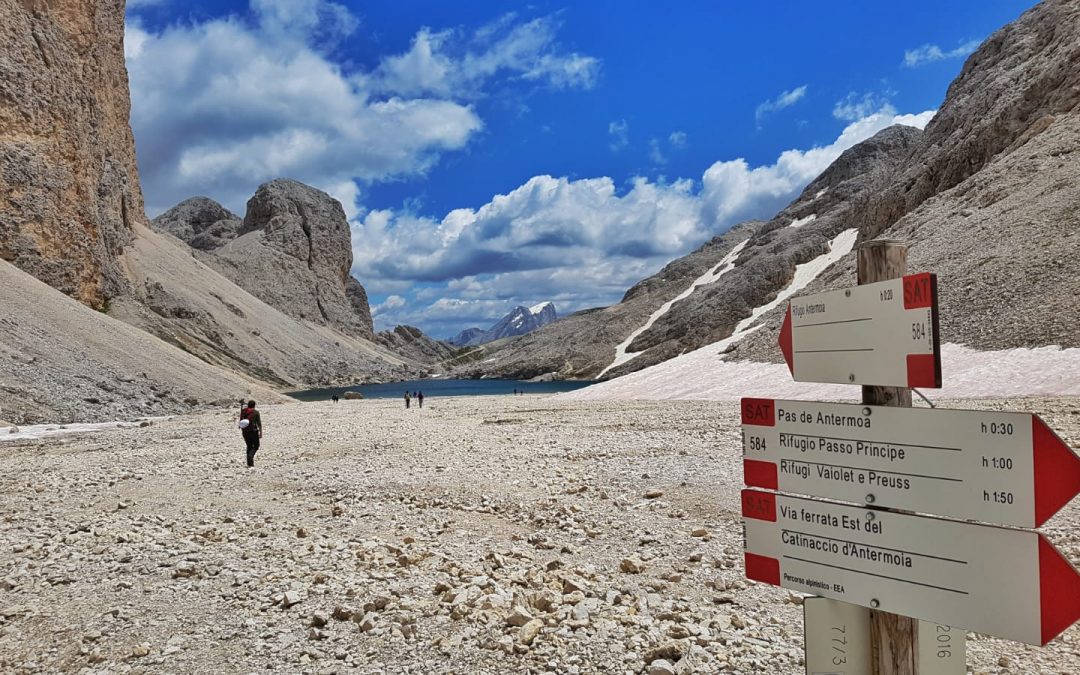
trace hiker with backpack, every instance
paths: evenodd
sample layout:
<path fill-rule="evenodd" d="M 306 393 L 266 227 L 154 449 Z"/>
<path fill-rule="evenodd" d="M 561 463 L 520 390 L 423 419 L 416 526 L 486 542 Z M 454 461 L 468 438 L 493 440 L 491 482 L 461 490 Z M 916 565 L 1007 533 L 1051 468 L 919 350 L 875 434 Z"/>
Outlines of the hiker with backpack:
<path fill-rule="evenodd" d="M 246 461 L 249 468 L 254 467 L 254 457 L 260 446 L 260 441 L 262 434 L 261 418 L 259 413 L 255 408 L 256 404 L 255 400 L 250 400 L 242 410 L 238 424 L 246 445 Z"/>

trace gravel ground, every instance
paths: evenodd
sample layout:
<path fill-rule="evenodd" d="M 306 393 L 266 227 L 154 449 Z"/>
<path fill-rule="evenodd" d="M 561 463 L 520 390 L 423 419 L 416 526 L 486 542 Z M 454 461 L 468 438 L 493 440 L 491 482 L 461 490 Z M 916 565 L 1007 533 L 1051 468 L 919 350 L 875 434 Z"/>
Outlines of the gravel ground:
<path fill-rule="evenodd" d="M 333 673 L 802 673 L 801 599 L 785 590 L 744 581 L 738 495 L 741 484 L 739 433 L 734 404 L 711 402 L 557 403 L 541 397 L 431 398 L 422 411 L 387 400 L 277 405 L 263 410 L 266 435 L 254 471 L 243 467 L 243 447 L 229 410 L 160 420 L 147 427 L 0 444 L 0 672 Z M 1073 673 L 1080 670 L 1080 628 L 1074 627 L 1044 649 L 970 635 L 968 662 L 975 673 Z M 1080 436 L 1080 398 L 977 402 L 975 406 L 1037 411 L 1075 447 Z M 1043 529 L 1073 563 L 1080 561 L 1080 504 L 1073 503 Z"/>

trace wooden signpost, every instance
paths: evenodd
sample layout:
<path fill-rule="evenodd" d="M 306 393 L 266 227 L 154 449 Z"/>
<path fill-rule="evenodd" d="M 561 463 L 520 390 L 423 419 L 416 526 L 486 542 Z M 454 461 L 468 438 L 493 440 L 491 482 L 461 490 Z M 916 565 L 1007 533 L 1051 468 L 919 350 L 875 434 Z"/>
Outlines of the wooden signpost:
<path fill-rule="evenodd" d="M 747 577 L 842 602 L 821 608 L 826 624 L 835 613 L 868 639 L 868 650 L 850 652 L 853 666 L 845 671 L 811 658 L 811 640 L 820 649 L 823 626 L 807 626 L 807 672 L 816 675 L 948 675 L 963 672 L 963 635 L 947 627 L 955 626 L 1042 646 L 1080 619 L 1080 574 L 1039 532 L 961 521 L 972 520 L 1029 528 L 1041 525 L 1080 492 L 1080 459 L 1035 414 L 911 409 L 911 387 L 941 387 L 936 277 L 929 273 L 906 275 L 906 245 L 892 241 L 873 241 L 858 249 L 858 287 L 791 299 L 778 342 L 795 381 L 861 384 L 863 405 L 821 403 L 747 398 L 742 403 L 745 482 L 748 486 L 809 495 L 802 497 L 748 488 L 742 494 Z M 943 636 L 951 646 L 930 657 Z M 915 516 L 919 512 L 958 520 Z M 843 505 L 814 498 L 853 502 Z"/>
<path fill-rule="evenodd" d="M 865 675 L 871 671 L 870 609 L 822 597 L 804 598 L 805 650 L 806 671 L 808 675 Z M 917 625 L 916 656 L 919 675 L 965 675 L 966 636 L 962 630 L 931 622 L 919 621 Z"/>

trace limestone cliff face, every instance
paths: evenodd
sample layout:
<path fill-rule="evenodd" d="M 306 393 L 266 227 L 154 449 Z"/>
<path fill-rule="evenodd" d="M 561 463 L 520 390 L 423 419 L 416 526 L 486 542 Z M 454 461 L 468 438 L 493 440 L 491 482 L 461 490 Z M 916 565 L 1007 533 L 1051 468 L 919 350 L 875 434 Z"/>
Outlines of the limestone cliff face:
<path fill-rule="evenodd" d="M 373 338 L 370 312 L 365 303 L 360 314 L 357 310 L 361 292 L 355 288 L 359 285 L 350 275 L 353 255 L 350 229 L 342 205 L 324 192 L 294 180 L 278 179 L 261 185 L 248 203 L 240 238 L 219 250 L 217 256 L 230 262 L 242 274 L 255 274 L 257 278 L 234 277 L 235 282 L 266 302 L 292 316 L 336 327 L 350 334 Z M 290 269 L 293 276 L 307 283 L 300 283 L 279 276 L 283 268 Z"/>
<path fill-rule="evenodd" d="M 84 303 L 97 308 L 127 288 L 127 281 L 115 259 L 133 236 L 133 223 L 145 218 L 130 127 L 128 85 L 123 49 L 124 0 L 0 0 L 0 211 L 0 257 Z"/>

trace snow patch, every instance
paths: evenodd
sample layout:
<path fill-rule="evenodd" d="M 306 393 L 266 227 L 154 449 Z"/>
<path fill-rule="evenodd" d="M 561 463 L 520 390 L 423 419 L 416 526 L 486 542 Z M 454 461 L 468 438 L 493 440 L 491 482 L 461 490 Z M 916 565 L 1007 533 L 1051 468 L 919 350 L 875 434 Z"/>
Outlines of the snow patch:
<path fill-rule="evenodd" d="M 798 228 L 815 220 L 817 218 L 816 214 L 811 214 L 805 217 L 795 219 L 787 226 L 793 228 Z"/>
<path fill-rule="evenodd" d="M 817 400 L 860 400 L 861 390 L 859 386 L 794 382 L 785 364 L 724 361 L 721 347 L 716 343 L 674 358 L 660 364 L 576 391 L 559 394 L 559 400 L 582 401 L 621 399 L 662 400 L 705 400 L 736 401 L 744 396 L 774 398 Z M 952 343 L 942 346 L 943 389 L 920 389 L 921 393 L 934 400 L 951 399 L 1021 397 L 1036 396 L 1080 396 L 1080 379 L 1074 374 L 1080 371 L 1080 348 L 1065 349 L 1055 346 L 989 351 L 980 351 Z"/>
<path fill-rule="evenodd" d="M 537 315 L 541 312 L 548 306 L 552 304 L 549 300 L 533 306 L 529 308 L 529 312 L 534 315 Z"/>
<path fill-rule="evenodd" d="M 114 422 L 27 425 L 12 427 L 0 427 L 0 442 L 9 441 L 40 440 L 44 438 L 82 433 L 93 433 L 111 430 L 119 428 L 138 428 L 143 421 L 155 421 L 169 419 L 169 417 L 153 417 L 133 422 L 112 421 Z M 12 429 L 18 429 L 17 432 L 12 433 Z"/>
<path fill-rule="evenodd" d="M 615 360 L 596 377 L 602 377 L 606 372 L 635 358 L 641 352 L 627 352 L 629 345 L 640 335 L 649 329 L 657 320 L 668 312 L 674 304 L 690 296 L 698 287 L 713 283 L 734 268 L 734 261 L 750 239 L 746 239 L 735 246 L 718 264 L 695 280 L 686 290 L 654 311 L 645 324 L 634 331 L 621 343 L 617 346 Z"/>
<path fill-rule="evenodd" d="M 816 193 L 814 196 L 814 199 L 820 198 L 822 196 L 827 192 L 828 188 L 824 188 Z"/>

